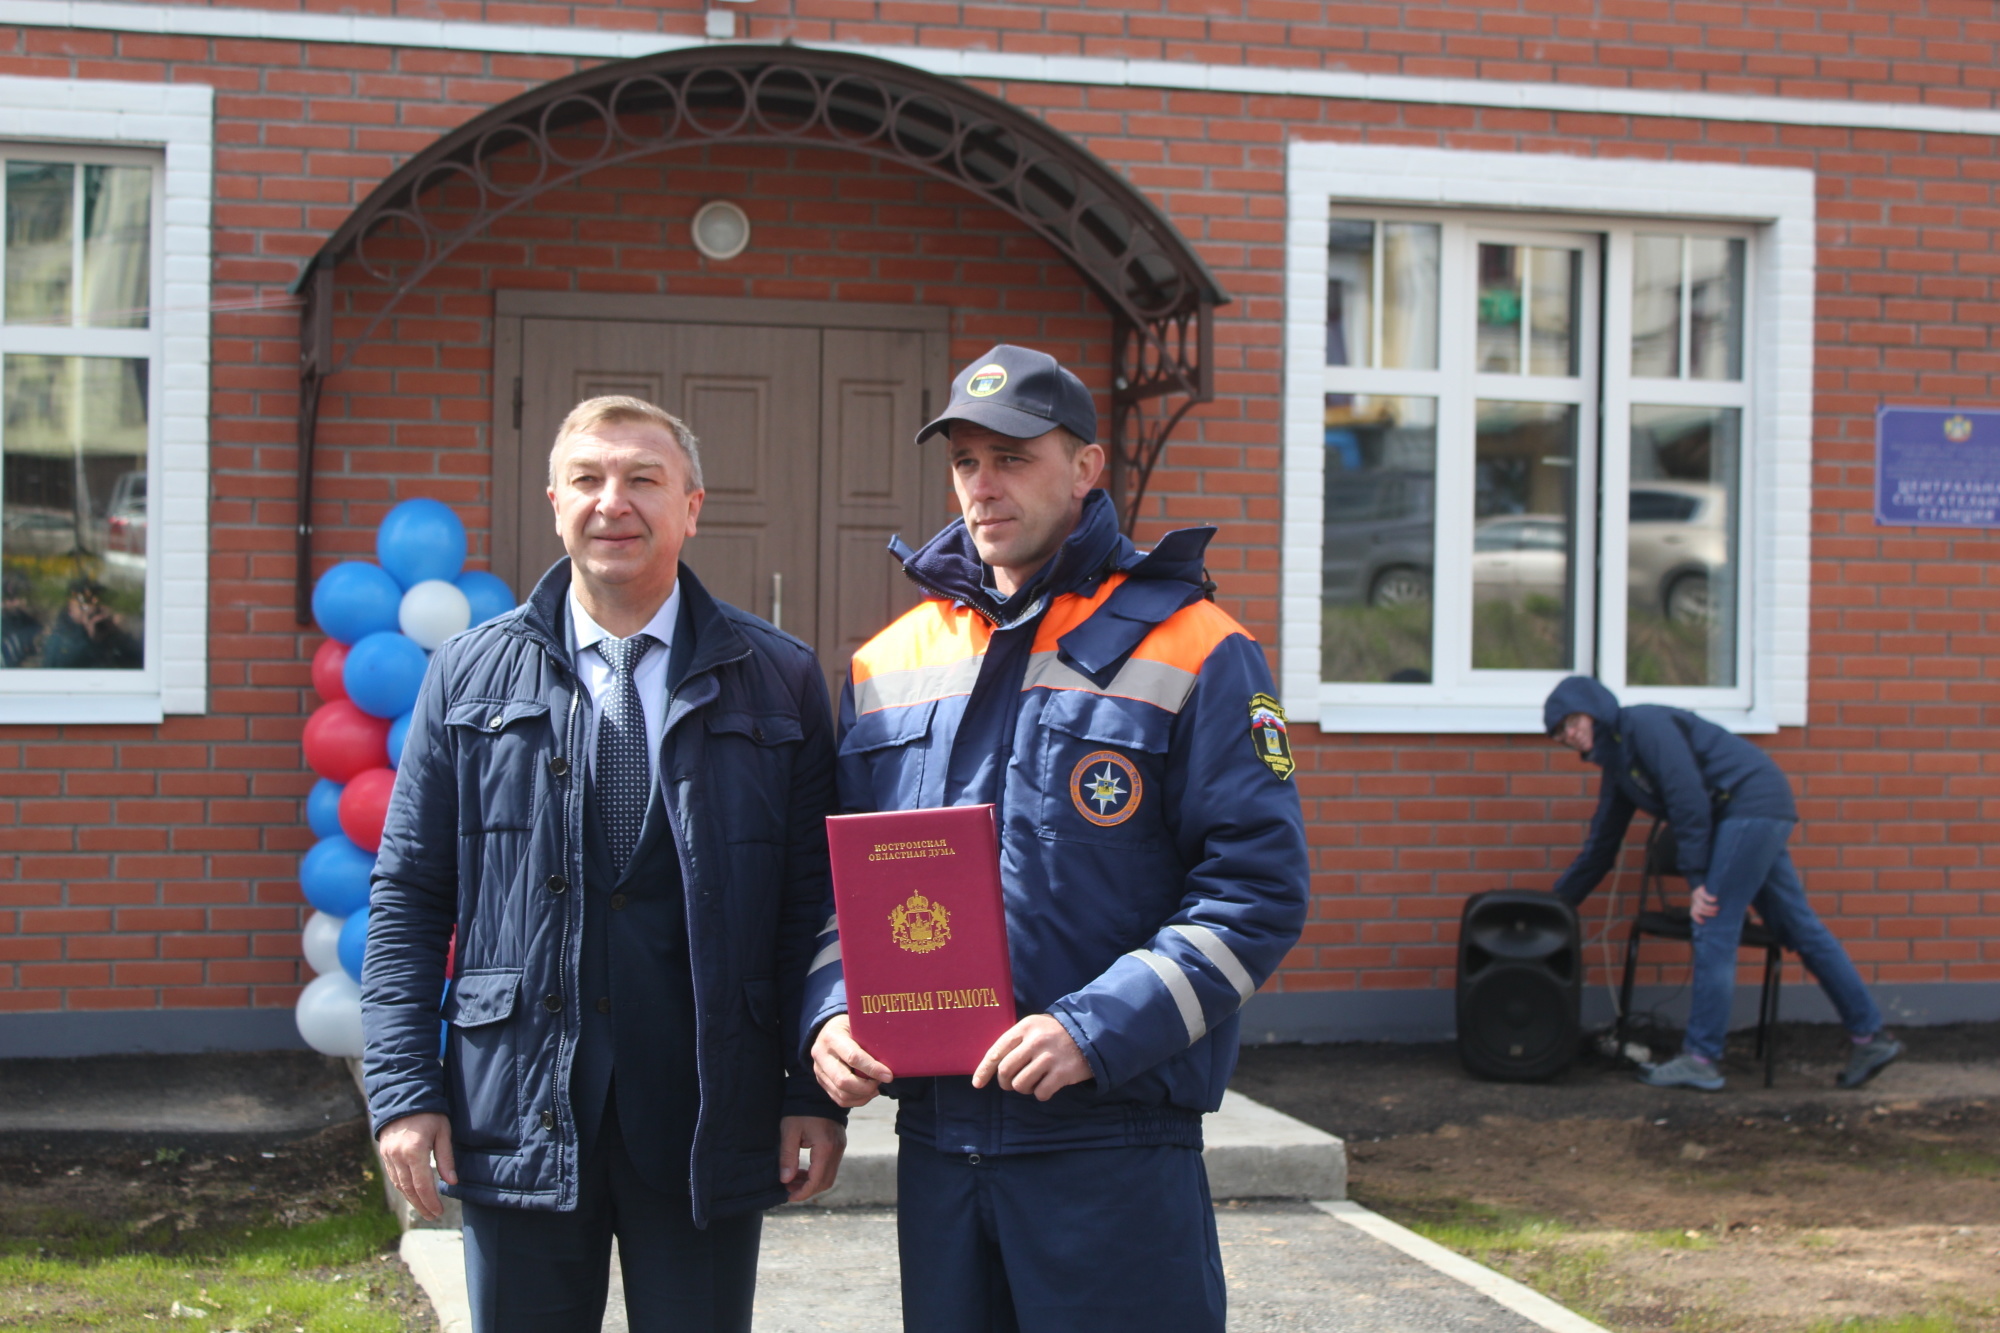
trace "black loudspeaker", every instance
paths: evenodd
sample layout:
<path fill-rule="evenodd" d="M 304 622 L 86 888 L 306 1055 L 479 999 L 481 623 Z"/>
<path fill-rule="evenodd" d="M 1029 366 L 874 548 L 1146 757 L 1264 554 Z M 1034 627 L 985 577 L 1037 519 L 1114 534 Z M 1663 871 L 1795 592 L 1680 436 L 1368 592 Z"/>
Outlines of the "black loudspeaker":
<path fill-rule="evenodd" d="M 1497 1080 L 1522 1081 L 1548 1078 L 1568 1067 L 1580 1048 L 1582 960 L 1577 914 L 1566 902 L 1546 892 L 1503 890 L 1475 894 L 1467 900 L 1461 918 L 1456 989 L 1457 1042 L 1462 1062 L 1474 1075 Z"/>

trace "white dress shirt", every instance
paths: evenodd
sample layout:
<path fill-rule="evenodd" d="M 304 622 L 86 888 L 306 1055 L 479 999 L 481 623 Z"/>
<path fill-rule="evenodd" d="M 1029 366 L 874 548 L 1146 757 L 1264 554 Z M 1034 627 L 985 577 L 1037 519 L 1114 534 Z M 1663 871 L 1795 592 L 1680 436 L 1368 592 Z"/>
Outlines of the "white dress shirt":
<path fill-rule="evenodd" d="M 681 599 L 681 589 L 677 579 L 672 593 L 641 631 L 657 640 L 633 670 L 634 685 L 641 703 L 646 727 L 649 783 L 656 784 L 658 758 L 665 720 L 669 657 Z M 572 587 L 569 593 L 573 664 L 593 703 L 592 733 L 584 748 L 586 766 L 594 759 L 596 710 L 613 680 L 613 668 L 595 649 L 600 640 L 613 637 L 593 620 L 581 606 Z"/>

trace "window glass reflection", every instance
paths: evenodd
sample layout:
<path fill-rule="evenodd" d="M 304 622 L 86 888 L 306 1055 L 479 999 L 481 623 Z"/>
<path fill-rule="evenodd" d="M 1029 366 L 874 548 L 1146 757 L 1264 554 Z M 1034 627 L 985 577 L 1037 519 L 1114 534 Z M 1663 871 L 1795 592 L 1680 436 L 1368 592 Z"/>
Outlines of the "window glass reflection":
<path fill-rule="evenodd" d="M 87 165 L 83 183 L 83 279 L 78 313 L 80 323 L 98 327 L 147 328 L 150 285 L 151 170 L 146 167 Z"/>
<path fill-rule="evenodd" d="M 1323 606 L 1322 677 L 1323 681 L 1426 683 L 1432 674 L 1432 592 L 1435 516 L 1436 402 L 1435 398 L 1327 395 L 1325 413 L 1325 486 L 1322 596 Z"/>
<path fill-rule="evenodd" d="M 1642 235 L 1635 237 L 1632 315 L 1632 373 L 1635 377 L 1676 378 L 1680 375 L 1680 306 L 1682 271 L 1682 237 Z"/>
<path fill-rule="evenodd" d="M 1383 225 L 1382 367 L 1394 369 L 1436 369 L 1438 364 L 1440 226 L 1429 223 L 1390 222 Z"/>
<path fill-rule="evenodd" d="M 1740 239 L 1690 237 L 1688 247 L 1689 360 L 1691 378 L 1701 380 L 1738 380 L 1742 378 L 1742 334 L 1745 243 Z"/>
<path fill-rule="evenodd" d="M 1438 353 L 1440 229 L 1438 224 L 1331 220 L 1328 252 L 1326 365 L 1400 369 L 1436 369 Z M 1375 308 L 1378 264 L 1381 307 L 1378 318 Z"/>
<path fill-rule="evenodd" d="M 1482 670 L 1569 669 L 1574 638 L 1574 502 L 1577 408 L 1567 404 L 1479 401 L 1476 411 L 1473 582 L 1473 668 Z"/>
<path fill-rule="evenodd" d="M 1521 326 L 1523 291 L 1520 269 L 1522 251 L 1519 247 L 1491 244 L 1479 245 L 1477 306 L 1476 369 L 1482 373 L 1519 373 L 1521 366 Z"/>
<path fill-rule="evenodd" d="M 5 170 L 5 316 L 9 322 L 69 323 L 74 261 L 74 222 L 75 166 L 68 164 L 10 161 Z"/>
<path fill-rule="evenodd" d="M 1634 406 L 1632 410 L 1627 589 L 1627 682 L 1636 685 L 1728 687 L 1736 684 L 1736 577 L 1741 415 L 1737 408 Z"/>
<path fill-rule="evenodd" d="M 1528 252 L 1529 326 L 1529 374 L 1544 376 L 1570 376 L 1576 373 L 1577 341 L 1577 307 L 1580 291 L 1581 252 L 1573 249 L 1536 247 Z"/>
<path fill-rule="evenodd" d="M 1329 234 L 1326 324 L 1326 365 L 1373 367 L 1372 314 L 1375 223 L 1367 221 L 1332 219 Z"/>
<path fill-rule="evenodd" d="M 148 363 L 142 359 L 9 355 L 4 362 L 4 436 L 0 436 L 0 648 L 0 663 L 9 668 L 139 669 L 143 664 L 147 510 L 146 464 Z"/>

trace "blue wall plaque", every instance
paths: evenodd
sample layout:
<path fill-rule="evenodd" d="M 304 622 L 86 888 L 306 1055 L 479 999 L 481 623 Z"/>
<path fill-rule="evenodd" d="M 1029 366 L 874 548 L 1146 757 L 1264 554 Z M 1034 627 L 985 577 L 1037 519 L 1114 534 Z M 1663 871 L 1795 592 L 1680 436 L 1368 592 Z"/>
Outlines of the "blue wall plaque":
<path fill-rule="evenodd" d="M 2000 410 L 1899 407 L 1886 407 L 1878 410 L 1875 514 L 1878 524 L 1894 526 L 2000 527 Z"/>

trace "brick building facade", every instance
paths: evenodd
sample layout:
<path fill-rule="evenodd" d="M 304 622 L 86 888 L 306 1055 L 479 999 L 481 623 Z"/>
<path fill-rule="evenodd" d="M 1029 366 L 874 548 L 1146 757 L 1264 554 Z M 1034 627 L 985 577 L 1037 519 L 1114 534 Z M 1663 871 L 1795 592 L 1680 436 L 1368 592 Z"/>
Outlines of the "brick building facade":
<path fill-rule="evenodd" d="M 1793 849 L 1815 901 L 1900 1022 L 1990 1016 L 2000 1000 L 2000 874 L 1984 844 L 1994 818 L 1996 544 L 1978 528 L 1882 528 L 1872 516 L 1875 412 L 1888 403 L 1976 409 L 1996 398 L 2000 265 L 2000 26 L 1988 4 L 1841 1 L 1351 4 L 1290 0 L 949 4 L 859 0 L 534 5 L 449 1 L 259 7 L 0 0 L 0 152 L 20 199 L 57 164 L 86 219 L 114 167 L 153 167 L 151 319 L 96 338 L 26 312 L 1 338 L 11 423 L 34 360 L 143 359 L 153 531 L 123 616 L 147 663 L 123 681 L 26 662 L 0 704 L 0 1054 L 291 1045 L 300 960 L 308 660 L 320 637 L 295 619 L 301 267 L 394 170 L 473 118 L 583 70 L 732 40 L 858 53 L 969 85 L 1040 119 L 1146 196 L 1232 299 L 1212 311 L 1212 394 L 1176 427 L 1139 505 L 1135 536 L 1211 522 L 1217 598 L 1267 645 L 1283 682 L 1316 862 L 1313 914 L 1299 948 L 1252 1008 L 1246 1030 L 1278 1038 L 1413 1037 L 1448 1032 L 1457 911 L 1473 889 L 1546 886 L 1582 833 L 1596 778 L 1540 737 L 1529 706 L 1552 672 L 1598 667 L 1754 734 L 1793 779 L 1804 819 Z M 751 302 L 832 303 L 942 310 L 940 359 L 956 366 L 999 339 L 1045 346 L 1112 393 L 1114 314 L 1072 262 L 992 202 L 917 167 L 824 144 L 714 142 L 603 168 L 507 214 L 418 281 L 323 391 L 314 464 L 314 561 L 366 554 L 380 514 L 411 495 L 449 501 L 472 529 L 475 564 L 492 554 L 506 293 Z M 1705 417 L 1706 485 L 1728 500 L 1731 545 L 1706 576 L 1686 666 L 1649 666 L 1614 570 L 1644 543 L 1626 437 L 1667 407 Z M 1424 629 L 1400 675 L 1344 662 L 1330 647 L 1390 625 L 1376 586 L 1336 596 L 1331 564 L 1340 469 L 1427 477 Z M 1567 535 L 1551 595 L 1489 596 L 1487 552 L 1461 536 L 1555 513 Z M 1481 412 L 1530 399 L 1569 431 L 1567 462 L 1520 462 Z M 718 198 L 743 207 L 753 239 L 735 259 L 706 259 L 688 239 L 694 210 Z M 383 287 L 349 260 L 333 272 L 332 336 L 352 338 L 378 311 Z M 1640 373 L 1646 327 L 1670 287 L 1680 329 L 1668 370 Z M 1372 451 L 1398 429 L 1428 431 L 1428 464 L 1388 468 Z M 1441 302 L 1427 355 L 1401 334 L 1394 300 Z M 38 510 L 9 470 L 3 561 Z M 1563 312 L 1544 321 L 1533 263 L 1568 265 Z M 1642 290 L 1649 254 L 1679 255 L 1679 276 Z M 1700 369 L 1708 335 L 1736 348 L 1733 372 Z M 1667 994 L 1681 979 L 1664 948 L 1644 981 Z M 1594 939 L 1617 910 L 1603 891 L 1586 917 Z M 1376 312 L 1344 325 L 1329 290 Z M 1484 389 L 1453 383 L 1459 342 Z M 1714 252 L 1728 272 L 1703 289 L 1699 255 Z M 116 495 L 77 519 L 116 526 Z M 9 245 L 35 243 L 26 203 Z M 1479 307 L 1453 335 L 1457 295 Z M 1554 475 L 1566 500 L 1531 498 Z M 1817 1013 L 1806 986 L 1786 1012 Z"/>

